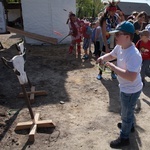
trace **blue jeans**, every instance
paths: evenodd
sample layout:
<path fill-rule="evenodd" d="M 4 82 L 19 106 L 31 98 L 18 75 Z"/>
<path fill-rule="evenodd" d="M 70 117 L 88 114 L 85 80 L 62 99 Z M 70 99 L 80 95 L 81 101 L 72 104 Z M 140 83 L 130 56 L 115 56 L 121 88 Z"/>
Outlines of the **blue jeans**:
<path fill-rule="evenodd" d="M 122 124 L 120 133 L 120 137 L 123 138 L 129 138 L 129 135 L 134 124 L 134 111 L 136 103 L 140 95 L 141 91 L 138 92 L 129 94 L 122 92 L 120 93 L 121 99 L 121 114 Z"/>

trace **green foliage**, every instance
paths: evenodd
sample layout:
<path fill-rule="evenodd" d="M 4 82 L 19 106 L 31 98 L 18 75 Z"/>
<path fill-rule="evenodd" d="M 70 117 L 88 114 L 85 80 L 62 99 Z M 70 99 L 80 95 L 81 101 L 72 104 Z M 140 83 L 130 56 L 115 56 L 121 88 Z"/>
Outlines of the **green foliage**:
<path fill-rule="evenodd" d="M 9 3 L 18 3 L 22 0 L 6 0 L 8 4 Z"/>
<path fill-rule="evenodd" d="M 77 15 L 79 18 L 88 17 L 97 17 L 97 14 L 102 10 L 104 6 L 102 2 L 100 1 L 102 0 L 76 0 L 77 10 Z"/>

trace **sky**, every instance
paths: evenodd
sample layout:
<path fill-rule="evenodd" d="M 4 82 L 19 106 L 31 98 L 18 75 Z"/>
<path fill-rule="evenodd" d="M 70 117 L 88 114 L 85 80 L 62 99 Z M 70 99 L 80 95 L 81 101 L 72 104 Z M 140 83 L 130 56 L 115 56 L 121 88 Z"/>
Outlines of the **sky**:
<path fill-rule="evenodd" d="M 150 7 L 150 0 L 119 0 L 122 2 L 132 2 L 141 3 L 145 3 L 149 4 Z M 104 0 L 102 1 L 106 1 L 108 0 Z M 117 1 L 118 0 L 116 0 L 116 1 Z"/>
<path fill-rule="evenodd" d="M 125 1 L 128 2 L 135 2 L 142 3 L 146 3 L 150 5 L 150 0 L 119 0 L 123 2 Z"/>

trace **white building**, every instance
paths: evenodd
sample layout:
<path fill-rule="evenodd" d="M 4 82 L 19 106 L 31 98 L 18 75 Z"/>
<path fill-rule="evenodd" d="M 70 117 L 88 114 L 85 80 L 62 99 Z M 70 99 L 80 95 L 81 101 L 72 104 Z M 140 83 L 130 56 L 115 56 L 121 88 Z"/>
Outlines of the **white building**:
<path fill-rule="evenodd" d="M 22 0 L 21 3 L 22 7 L 22 11 L 23 21 L 24 30 L 29 32 L 38 34 L 50 37 L 57 38 L 58 40 L 59 41 L 69 33 L 69 29 L 67 24 L 66 23 L 66 22 L 68 18 L 69 11 L 76 12 L 76 0 Z M 35 40 L 27 38 L 26 41 L 27 43 L 34 44 L 42 44 L 42 42 L 40 41 Z M 70 40 L 70 36 L 63 41 L 63 43 L 68 43 Z M 58 31 L 61 34 L 57 34 Z"/>
<path fill-rule="evenodd" d="M 2 2 L 0 2 L 0 34 L 3 33 L 7 32 L 6 31 L 6 24 L 5 11 L 4 7 Z"/>

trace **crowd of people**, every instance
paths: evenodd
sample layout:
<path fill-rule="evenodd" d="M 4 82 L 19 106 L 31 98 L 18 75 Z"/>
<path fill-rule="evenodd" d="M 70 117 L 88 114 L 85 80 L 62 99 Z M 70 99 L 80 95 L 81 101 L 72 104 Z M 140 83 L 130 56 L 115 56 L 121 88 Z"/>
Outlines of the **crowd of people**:
<path fill-rule="evenodd" d="M 130 22 L 134 25 L 135 30 L 134 37 L 132 41 L 136 46 L 140 39 L 141 41 L 141 36 L 140 31 L 146 29 L 146 25 L 148 28 L 149 22 L 148 17 L 145 11 L 139 12 L 135 11 L 129 16 L 125 19 L 125 16 L 123 12 L 119 9 L 115 3 L 110 3 L 106 8 L 104 12 L 99 13 L 97 18 L 94 22 L 90 22 L 86 20 L 77 18 L 76 15 L 71 12 L 69 14 L 69 18 L 67 22 L 69 26 L 70 31 L 69 34 L 71 37 L 71 42 L 68 53 L 71 54 L 75 49 L 77 44 L 77 49 L 78 55 L 81 55 L 81 50 L 83 47 L 84 53 L 84 54 L 82 58 L 86 60 L 87 59 L 89 58 L 89 54 L 92 53 L 91 48 L 91 44 L 95 45 L 94 46 L 94 51 L 93 53 L 96 59 L 103 54 L 106 53 L 110 52 L 115 46 L 115 39 L 114 35 L 109 34 L 110 31 L 114 30 L 119 23 L 126 20 Z M 96 79 L 101 80 L 102 78 L 102 74 L 103 70 L 99 67 L 99 72 Z M 112 79 L 116 79 L 116 75 L 112 70 L 111 75 Z M 142 79 L 145 86 L 145 80 L 145 79 L 144 75 Z M 83 46 L 81 49 L 81 43 L 83 40 Z M 143 54 L 144 50 L 140 52 Z M 150 56 L 148 56 L 149 58 L 150 60 Z"/>
<path fill-rule="evenodd" d="M 145 11 L 140 12 L 134 11 L 131 15 L 126 18 L 123 12 L 117 7 L 117 3 L 113 2 L 110 2 L 105 9 L 105 10 L 98 15 L 98 19 L 95 21 L 90 23 L 85 20 L 80 20 L 71 12 L 69 16 L 68 22 L 70 31 L 69 34 L 71 37 L 72 41 L 69 48 L 69 54 L 71 54 L 77 43 L 77 51 L 80 56 L 81 52 L 81 42 L 83 38 L 83 48 L 84 52 L 83 59 L 87 60 L 89 57 L 89 53 L 91 53 L 91 43 L 95 44 L 94 45 L 94 54 L 97 64 L 105 66 L 111 68 L 111 75 L 112 79 L 118 79 L 119 83 L 120 90 L 121 112 L 121 118 L 122 122 L 117 124 L 120 129 L 120 134 L 118 138 L 110 143 L 110 147 L 115 148 L 119 148 L 130 144 L 129 138 L 130 132 L 134 131 L 134 111 L 141 92 L 145 84 L 146 71 L 150 68 L 150 26 L 148 17 Z M 103 71 L 101 67 L 99 67 L 99 72 L 97 77 L 98 81 L 102 79 L 102 73 Z"/>

